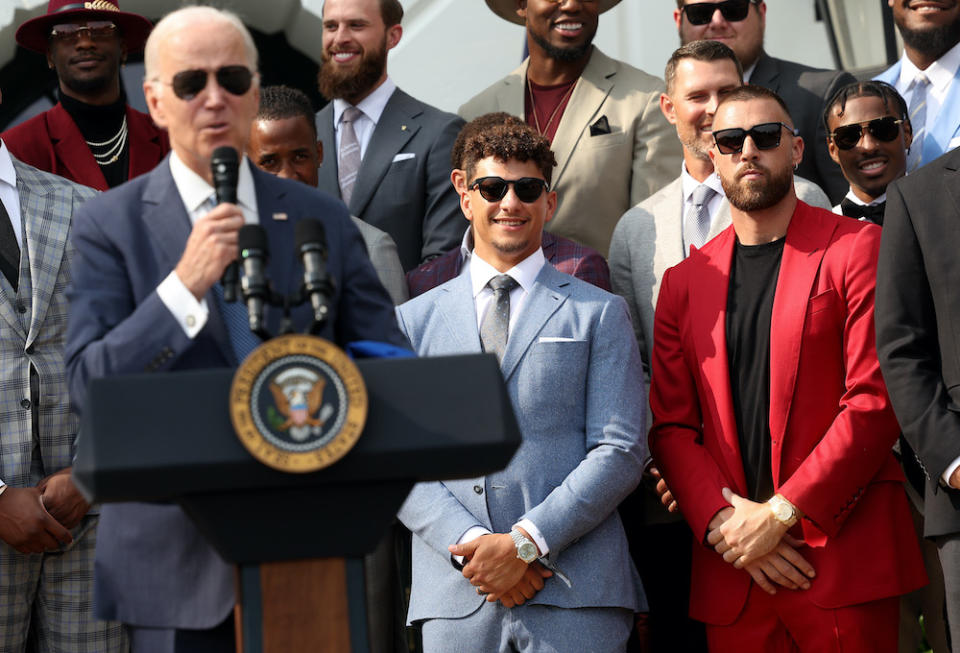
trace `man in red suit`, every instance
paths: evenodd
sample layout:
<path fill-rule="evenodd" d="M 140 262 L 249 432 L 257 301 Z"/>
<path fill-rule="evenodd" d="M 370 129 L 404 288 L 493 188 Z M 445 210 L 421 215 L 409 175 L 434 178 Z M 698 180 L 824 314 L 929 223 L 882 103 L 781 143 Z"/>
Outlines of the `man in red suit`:
<path fill-rule="evenodd" d="M 78 3 L 73 0 L 50 0 L 46 14 L 24 22 L 16 32 L 16 41 L 24 48 L 46 55 L 48 66 L 56 70 L 59 83 L 60 101 L 53 108 L 7 131 L 0 135 L 13 155 L 25 163 L 102 191 L 153 169 L 170 150 L 166 133 L 155 126 L 149 116 L 128 106 L 120 81 L 119 69 L 129 53 L 141 52 L 152 25 L 144 17 L 119 10 L 118 0 L 98 0 L 94 3 Z"/>
<path fill-rule="evenodd" d="M 873 308 L 879 228 L 805 205 L 794 196 L 792 170 L 802 158 L 803 143 L 781 98 L 766 89 L 746 85 L 721 100 L 712 124 L 715 146 L 710 153 L 730 204 L 733 225 L 664 275 L 655 318 L 651 404 L 655 421 L 649 438 L 652 452 L 700 546 L 693 547 L 691 616 L 705 622 L 711 651 L 897 651 L 898 596 L 924 584 L 925 576 L 902 485 L 903 476 L 890 450 L 899 432 L 883 383 L 875 350 Z"/>

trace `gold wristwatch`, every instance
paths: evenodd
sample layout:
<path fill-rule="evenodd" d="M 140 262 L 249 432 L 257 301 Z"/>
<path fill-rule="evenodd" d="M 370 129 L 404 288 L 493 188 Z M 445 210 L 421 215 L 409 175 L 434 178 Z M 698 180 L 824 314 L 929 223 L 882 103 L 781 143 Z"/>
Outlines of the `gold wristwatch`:
<path fill-rule="evenodd" d="M 770 498 L 767 502 L 771 509 L 775 518 L 780 522 L 789 528 L 793 526 L 798 521 L 797 509 L 787 500 L 778 494 Z"/>

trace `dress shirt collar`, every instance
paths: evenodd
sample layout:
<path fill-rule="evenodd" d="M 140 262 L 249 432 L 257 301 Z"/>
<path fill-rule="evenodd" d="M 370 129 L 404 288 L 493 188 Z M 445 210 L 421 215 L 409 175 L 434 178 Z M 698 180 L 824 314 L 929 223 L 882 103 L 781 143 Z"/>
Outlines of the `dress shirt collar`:
<path fill-rule="evenodd" d="M 530 292 L 534 282 L 545 262 L 545 258 L 542 249 L 538 247 L 533 253 L 505 273 L 513 278 L 526 293 Z M 502 274 L 479 256 L 471 256 L 469 262 L 473 294 L 474 299 L 487 287 L 487 283 L 494 277 Z"/>
<path fill-rule="evenodd" d="M 9 151 L 4 143 L 0 139 L 0 183 L 8 185 L 16 190 L 16 174 Z"/>
<path fill-rule="evenodd" d="M 886 200 L 886 192 L 869 203 L 863 201 L 855 195 L 851 188 L 846 195 L 846 199 L 847 199 L 856 204 L 863 206 L 872 206 L 884 203 Z"/>
<path fill-rule="evenodd" d="M 681 175 L 683 199 L 684 202 L 689 202 L 694 191 L 701 183 L 691 176 L 687 170 L 685 164 L 682 164 L 682 170 Z M 714 171 L 702 182 L 714 190 L 721 198 L 725 196 L 719 177 Z"/>
<path fill-rule="evenodd" d="M 461 262 L 466 263 L 470 258 L 474 245 L 472 231 L 472 225 L 468 225 L 461 242 L 460 250 Z"/>
<path fill-rule="evenodd" d="M 385 81 L 362 100 L 355 106 L 376 125 L 396 87 L 389 75 Z M 336 98 L 334 102 L 334 128 L 338 130 L 343 112 L 352 105 L 344 99 Z"/>
<path fill-rule="evenodd" d="M 927 68 L 924 72 L 932 84 L 932 88 L 940 93 L 944 92 L 957 74 L 960 67 L 960 42 Z M 920 70 L 907 56 L 905 51 L 901 59 L 900 82 L 901 88 L 908 89 Z"/>
<path fill-rule="evenodd" d="M 749 84 L 752 76 L 756 68 L 759 58 L 751 66 L 743 70 L 743 84 Z"/>
<path fill-rule="evenodd" d="M 169 162 L 172 177 L 186 209 L 193 222 L 198 213 L 208 199 L 215 193 L 215 189 L 204 179 L 188 167 L 178 156 L 175 151 L 171 151 Z M 247 223 L 257 223 L 257 204 L 252 175 L 245 154 L 240 160 L 237 193 L 238 203 L 244 214 Z"/>

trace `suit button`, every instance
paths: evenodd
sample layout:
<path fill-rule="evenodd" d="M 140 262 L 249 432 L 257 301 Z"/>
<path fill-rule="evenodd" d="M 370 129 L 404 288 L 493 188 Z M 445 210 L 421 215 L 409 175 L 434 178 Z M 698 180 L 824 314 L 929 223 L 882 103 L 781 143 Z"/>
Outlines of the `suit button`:
<path fill-rule="evenodd" d="M 23 409 L 30 409 L 31 405 L 31 401 L 30 400 L 25 398 L 20 402 Z"/>
<path fill-rule="evenodd" d="M 479 485 L 475 485 L 473 489 L 475 493 L 479 495 L 483 493 L 483 487 Z"/>
<path fill-rule="evenodd" d="M 16 309 L 20 314 L 26 313 L 27 309 L 25 305 L 21 300 L 17 300 L 16 303 Z"/>
<path fill-rule="evenodd" d="M 30 344 L 32 345 L 27 346 L 26 350 L 25 350 L 28 355 L 32 355 L 33 354 L 35 350 L 34 345 Z"/>

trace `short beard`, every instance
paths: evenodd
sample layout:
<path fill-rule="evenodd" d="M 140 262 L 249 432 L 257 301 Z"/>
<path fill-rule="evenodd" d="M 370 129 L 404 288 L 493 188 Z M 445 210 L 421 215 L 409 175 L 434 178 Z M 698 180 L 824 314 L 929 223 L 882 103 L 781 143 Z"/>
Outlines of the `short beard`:
<path fill-rule="evenodd" d="M 743 212 L 761 211 L 773 207 L 787 195 L 794 181 L 791 168 L 787 168 L 777 174 L 773 173 L 770 169 L 758 166 L 752 168 L 767 172 L 768 178 L 760 183 L 749 183 L 729 181 L 721 176 L 721 183 L 726 197 L 732 206 Z"/>
<path fill-rule="evenodd" d="M 113 85 L 118 76 L 119 68 L 119 61 L 112 68 L 112 69 L 97 77 L 79 78 L 68 75 L 59 76 L 58 70 L 59 81 L 68 89 L 76 95 L 80 97 L 95 95 L 107 90 Z"/>
<path fill-rule="evenodd" d="M 364 52 L 357 68 L 353 71 L 338 72 L 331 57 L 324 53 L 322 57 L 322 64 L 318 74 L 318 84 L 321 94 L 329 100 L 338 99 L 343 99 L 353 104 L 367 95 L 375 86 L 382 76 L 387 64 L 387 58 L 386 38 L 378 52 Z"/>
<path fill-rule="evenodd" d="M 542 48 L 549 58 L 561 62 L 570 63 L 580 61 L 589 54 L 592 46 L 592 35 L 584 44 L 565 48 L 554 46 L 541 36 L 528 30 L 528 33 L 537 45 Z"/>
<path fill-rule="evenodd" d="M 924 30 L 914 30 L 898 24 L 902 39 L 907 46 L 933 59 L 938 59 L 960 41 L 960 16 L 952 23 Z"/>

